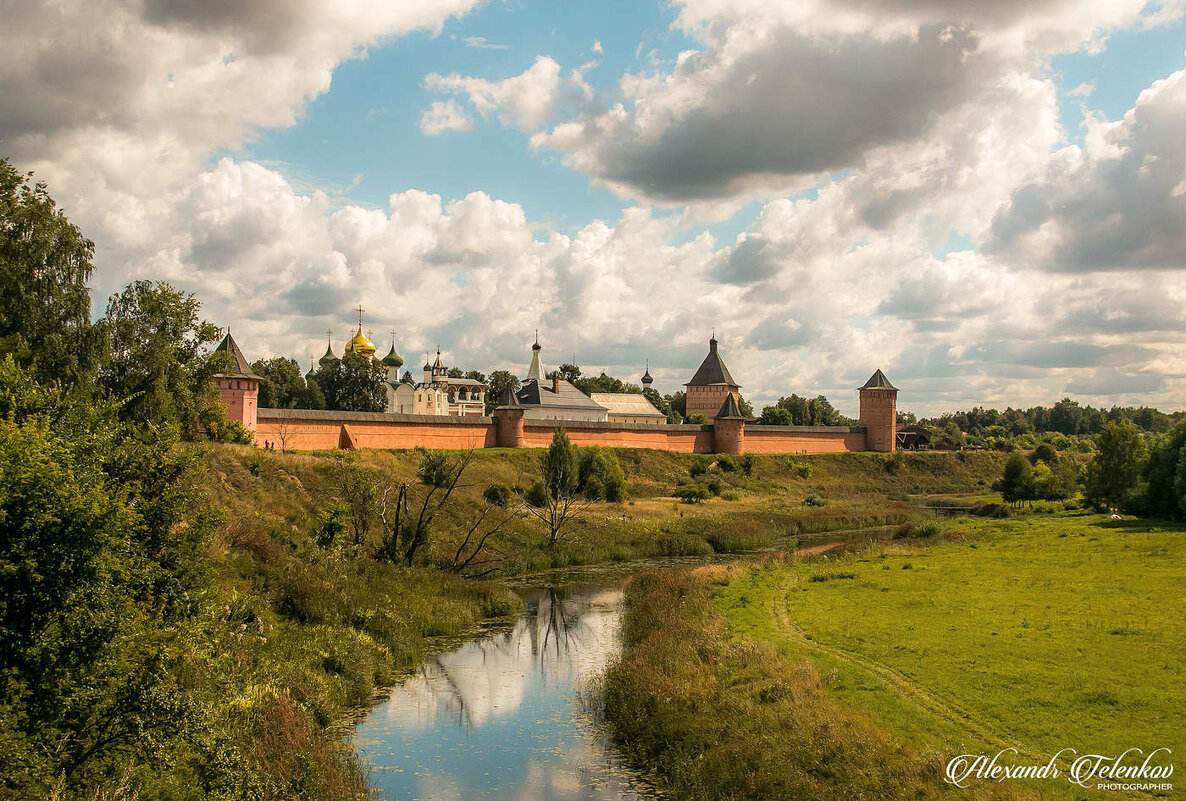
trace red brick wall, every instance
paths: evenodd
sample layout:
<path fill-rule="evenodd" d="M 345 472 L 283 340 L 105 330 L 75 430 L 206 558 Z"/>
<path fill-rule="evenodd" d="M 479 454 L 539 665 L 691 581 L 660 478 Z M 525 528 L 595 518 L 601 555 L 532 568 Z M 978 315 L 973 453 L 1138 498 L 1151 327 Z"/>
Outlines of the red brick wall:
<path fill-rule="evenodd" d="M 744 453 L 816 453 L 866 450 L 865 433 L 859 430 L 854 431 L 848 428 L 796 427 L 746 425 L 745 431 Z"/>
<path fill-rule="evenodd" d="M 711 426 L 684 425 L 676 426 L 659 426 L 644 424 L 589 423 L 577 421 L 563 421 L 562 425 L 533 423 L 529 421 L 524 428 L 524 447 L 546 448 L 551 442 L 556 427 L 563 427 L 572 442 L 579 446 L 595 445 L 605 447 L 643 448 L 690 453 L 713 453 L 713 430 Z"/>

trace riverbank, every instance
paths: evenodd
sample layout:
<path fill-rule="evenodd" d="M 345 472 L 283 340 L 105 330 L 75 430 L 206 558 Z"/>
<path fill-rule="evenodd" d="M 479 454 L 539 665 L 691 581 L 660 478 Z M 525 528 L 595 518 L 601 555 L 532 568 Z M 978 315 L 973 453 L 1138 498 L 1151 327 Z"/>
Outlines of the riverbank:
<path fill-rule="evenodd" d="M 626 651 L 603 687 L 607 720 L 624 751 L 675 798 L 717 797 L 727 790 L 736 798 L 801 797 L 943 797 L 952 791 L 942 780 L 945 764 L 954 755 L 1018 748 L 1017 764 L 1044 763 L 1058 750 L 1117 755 L 1128 748 L 1183 750 L 1186 636 L 1181 629 L 1186 529 L 1075 513 L 1049 513 L 998 520 L 945 520 L 941 534 L 922 540 L 905 539 L 805 561 L 771 560 L 759 567 L 706 568 L 646 575 L 627 593 Z M 962 797 L 1117 797 L 1073 786 L 1063 778 L 1028 782 L 975 782 Z"/>
<path fill-rule="evenodd" d="M 481 512 L 483 490 L 492 484 L 528 487 L 539 452 L 484 452 L 476 454 L 451 507 L 443 512 L 418 567 L 397 567 L 372 558 L 383 530 L 377 507 L 384 489 L 413 479 L 421 457 L 399 452 L 284 454 L 234 446 L 214 446 L 198 468 L 197 481 L 215 523 L 205 559 L 216 591 L 215 613 L 201 638 L 212 643 L 193 690 L 215 736 L 186 755 L 190 765 L 145 784 L 145 797 L 166 794 L 163 782 L 197 774 L 201 763 L 214 760 L 222 773 L 193 782 L 207 794 L 221 793 L 219 782 L 248 781 L 259 798 L 354 798 L 365 792 L 362 776 L 341 739 L 340 727 L 422 659 L 431 638 L 475 632 L 491 621 L 508 621 L 520 606 L 502 580 L 553 569 L 673 556 L 698 557 L 756 549 L 794 548 L 799 539 L 839 530 L 898 523 L 922 517 L 920 497 L 982 494 L 1000 468 L 996 454 L 912 454 L 892 459 L 872 454 L 756 458 L 747 472 L 706 458 L 645 451 L 619 451 L 631 497 L 621 504 L 596 503 L 574 526 L 572 536 L 550 549 L 540 523 L 525 515 L 516 516 L 489 542 L 502 557 L 491 580 L 473 581 L 447 572 L 466 522 Z M 719 482 L 721 495 L 701 504 L 679 504 L 671 493 L 691 480 Z"/>

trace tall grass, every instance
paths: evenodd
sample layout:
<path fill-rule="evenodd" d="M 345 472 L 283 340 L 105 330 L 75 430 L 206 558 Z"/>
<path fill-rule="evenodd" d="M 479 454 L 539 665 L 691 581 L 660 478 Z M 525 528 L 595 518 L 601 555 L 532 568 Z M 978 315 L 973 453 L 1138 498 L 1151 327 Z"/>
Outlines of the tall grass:
<path fill-rule="evenodd" d="M 939 756 L 915 753 L 879 729 L 868 718 L 836 702 L 811 661 L 787 659 L 772 647 L 728 637 L 723 619 L 712 604 L 706 583 L 684 568 L 643 573 L 627 589 L 623 655 L 610 667 L 599 689 L 604 716 L 620 749 L 672 799 L 921 799 L 948 796 Z M 1011 797 L 1002 788 L 999 797 Z"/>

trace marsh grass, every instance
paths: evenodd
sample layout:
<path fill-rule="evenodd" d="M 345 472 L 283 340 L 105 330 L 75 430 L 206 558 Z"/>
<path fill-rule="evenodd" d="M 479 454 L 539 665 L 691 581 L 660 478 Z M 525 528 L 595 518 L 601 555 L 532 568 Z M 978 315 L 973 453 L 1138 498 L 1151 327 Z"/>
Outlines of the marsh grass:
<path fill-rule="evenodd" d="M 724 618 L 710 596 L 709 582 L 736 577 L 736 570 L 716 567 L 694 571 L 679 569 L 641 573 L 628 588 L 624 629 L 625 651 L 606 673 L 599 688 L 604 716 L 621 751 L 671 798 L 680 799 L 853 799 L 918 799 L 959 796 L 941 781 L 942 763 L 938 754 L 916 751 L 877 726 L 869 717 L 836 701 L 816 666 L 809 659 L 786 656 L 770 644 L 730 636 Z M 1008 788 L 998 787 L 980 797 L 1017 798 Z"/>

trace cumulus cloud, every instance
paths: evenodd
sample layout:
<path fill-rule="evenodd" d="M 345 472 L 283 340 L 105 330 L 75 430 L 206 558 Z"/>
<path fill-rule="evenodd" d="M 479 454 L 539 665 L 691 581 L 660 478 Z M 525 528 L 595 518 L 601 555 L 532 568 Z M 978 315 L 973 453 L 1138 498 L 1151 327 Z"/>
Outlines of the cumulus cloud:
<path fill-rule="evenodd" d="M 1186 129 L 1186 71 L 1178 71 L 1141 93 L 1133 109 L 1115 124 L 1097 117 L 1091 121 L 1092 129 L 1083 147 L 1071 146 L 1056 155 L 1044 176 L 1016 188 L 1007 207 L 994 218 L 987 249 L 1039 269 L 1074 271 L 1146 269 L 1181 269 L 1186 266 L 1186 189 L 1186 150 L 1182 144 L 1182 131 Z"/>
<path fill-rule="evenodd" d="M 470 131 L 474 129 L 474 121 L 455 100 L 451 99 L 447 101 L 435 101 L 430 108 L 422 114 L 419 125 L 421 132 L 427 135 L 438 135 L 447 131 Z"/>
<path fill-rule="evenodd" d="M 482 117 L 496 112 L 505 124 L 534 129 L 546 123 L 553 111 L 561 81 L 559 64 L 549 56 L 538 56 L 533 65 L 519 75 L 500 81 L 492 81 L 455 74 L 443 75 L 431 73 L 425 77 L 425 87 L 431 91 L 464 95 Z"/>

